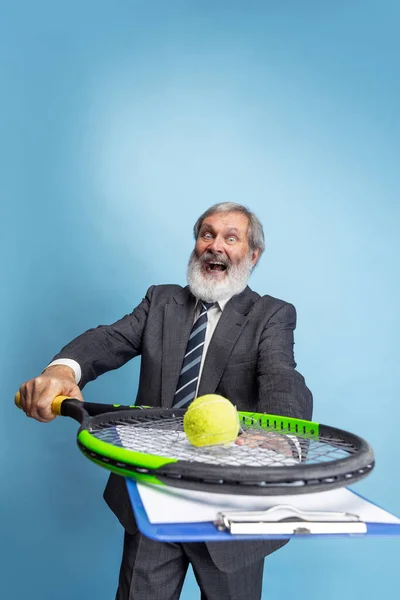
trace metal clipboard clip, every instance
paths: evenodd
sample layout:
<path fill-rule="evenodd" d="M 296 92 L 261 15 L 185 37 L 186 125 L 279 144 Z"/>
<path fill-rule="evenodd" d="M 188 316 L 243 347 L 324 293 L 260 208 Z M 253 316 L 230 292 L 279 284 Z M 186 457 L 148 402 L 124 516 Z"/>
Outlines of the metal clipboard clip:
<path fill-rule="evenodd" d="M 264 511 L 235 511 L 219 512 L 214 524 L 219 531 L 227 531 L 234 535 L 256 535 L 260 534 L 279 535 L 340 534 L 364 534 L 368 531 L 366 524 L 357 515 L 345 512 L 305 511 L 290 505 L 277 505 Z"/>

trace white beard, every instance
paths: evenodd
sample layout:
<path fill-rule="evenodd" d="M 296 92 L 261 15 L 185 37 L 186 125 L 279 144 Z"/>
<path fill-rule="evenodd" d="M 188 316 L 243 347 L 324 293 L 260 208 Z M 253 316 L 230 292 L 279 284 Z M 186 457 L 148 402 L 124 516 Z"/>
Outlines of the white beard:
<path fill-rule="evenodd" d="M 202 270 L 203 261 L 193 251 L 190 257 L 187 272 L 187 280 L 192 294 L 197 298 L 207 302 L 218 302 L 229 298 L 242 292 L 246 288 L 248 280 L 253 268 L 253 264 L 251 260 L 251 254 L 246 255 L 238 264 L 229 263 L 225 272 L 227 276 L 221 281 L 215 281 L 212 277 L 208 278 L 207 273 Z"/>

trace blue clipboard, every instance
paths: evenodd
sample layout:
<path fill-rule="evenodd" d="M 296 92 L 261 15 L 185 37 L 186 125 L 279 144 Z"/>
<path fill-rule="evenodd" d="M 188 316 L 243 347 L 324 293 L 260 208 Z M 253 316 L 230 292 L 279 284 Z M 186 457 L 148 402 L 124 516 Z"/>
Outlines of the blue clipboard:
<path fill-rule="evenodd" d="M 344 521 L 337 518 L 326 523 L 326 519 L 318 520 L 287 519 L 272 524 L 273 532 L 261 530 L 265 523 L 260 523 L 258 517 L 251 522 L 239 521 L 233 527 L 231 522 L 223 520 L 225 526 L 221 527 L 221 521 L 217 524 L 218 519 L 207 522 L 151 523 L 148 516 L 137 486 L 136 482 L 130 479 L 126 479 L 127 488 L 133 510 L 139 530 L 147 537 L 157 541 L 172 542 L 190 542 L 277 539 L 329 537 L 333 538 L 355 536 L 372 536 L 387 537 L 400 536 L 400 522 L 369 522 L 359 519 L 355 521 Z M 348 490 L 358 498 L 361 506 L 368 504 L 373 507 L 382 508 L 352 491 Z M 397 518 L 386 511 L 390 517 Z M 267 525 L 268 530 L 272 525 Z M 250 533 L 246 531 L 250 528 Z"/>

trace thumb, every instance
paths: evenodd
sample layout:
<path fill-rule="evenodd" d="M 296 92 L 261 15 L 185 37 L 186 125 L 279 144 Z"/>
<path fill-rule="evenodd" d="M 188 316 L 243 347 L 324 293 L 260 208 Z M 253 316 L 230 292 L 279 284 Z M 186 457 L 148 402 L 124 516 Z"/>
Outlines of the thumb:
<path fill-rule="evenodd" d="M 65 388 L 64 393 L 66 396 L 77 399 L 81 401 L 83 401 L 83 396 L 81 391 L 78 385 L 72 383 L 70 387 L 69 386 Z"/>

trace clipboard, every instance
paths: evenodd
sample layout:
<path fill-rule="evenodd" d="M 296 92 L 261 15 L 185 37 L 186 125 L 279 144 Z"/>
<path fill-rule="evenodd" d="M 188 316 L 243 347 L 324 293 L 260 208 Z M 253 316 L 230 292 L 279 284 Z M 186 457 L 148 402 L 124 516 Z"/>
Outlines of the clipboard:
<path fill-rule="evenodd" d="M 197 522 L 190 511 L 194 511 L 194 515 L 204 513 L 204 493 L 179 491 L 159 486 L 151 486 L 138 483 L 130 479 L 126 479 L 128 493 L 139 530 L 146 536 L 157 541 L 177 542 L 224 541 L 302 538 L 372 536 L 387 537 L 400 536 L 400 519 L 387 511 L 348 488 L 326 492 L 295 496 L 269 497 L 266 501 L 267 507 L 262 510 L 226 507 L 231 501 L 238 502 L 238 496 L 229 498 L 224 494 L 211 494 L 214 505 Z M 240 501 L 244 506 L 252 503 L 251 498 L 261 506 L 263 498 L 258 497 L 242 497 Z M 161 508 L 155 516 L 153 510 L 156 505 Z M 163 515 L 169 515 L 168 522 L 163 522 Z M 307 507 L 308 501 L 313 506 Z"/>

